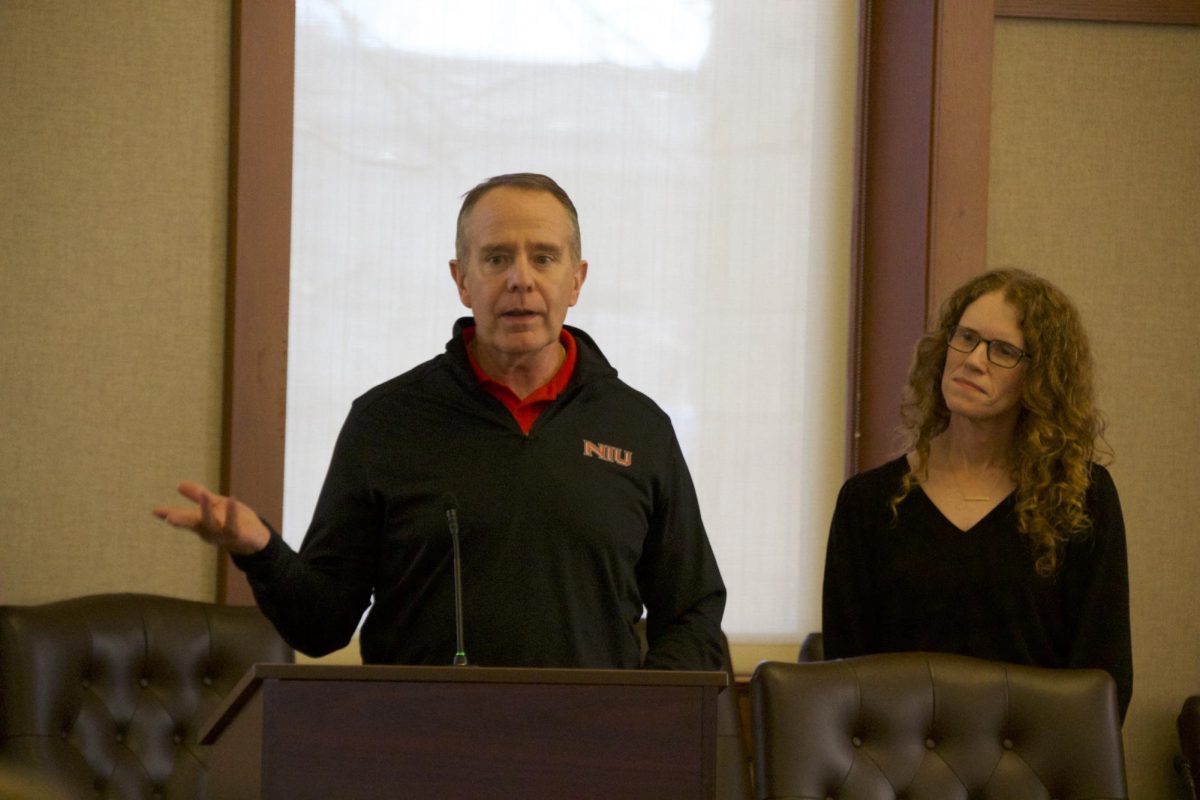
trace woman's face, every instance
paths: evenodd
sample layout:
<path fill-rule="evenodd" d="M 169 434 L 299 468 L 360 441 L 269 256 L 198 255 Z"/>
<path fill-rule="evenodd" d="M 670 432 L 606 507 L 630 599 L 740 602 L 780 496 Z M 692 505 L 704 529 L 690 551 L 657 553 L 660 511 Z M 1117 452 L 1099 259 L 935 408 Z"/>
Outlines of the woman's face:
<path fill-rule="evenodd" d="M 942 379 L 943 396 L 951 414 L 979 421 L 1011 417 L 1015 419 L 1020 410 L 1022 387 L 1028 360 L 1023 358 L 1012 368 L 1001 367 L 989 360 L 987 340 L 998 342 L 992 348 L 1003 349 L 1002 342 L 1024 351 L 1025 341 L 1018 319 L 1018 310 L 1004 299 L 1002 292 L 998 290 L 980 296 L 965 309 L 958 323 L 959 329 L 966 329 L 958 341 L 972 338 L 969 333 L 977 334 L 978 344 L 969 354 L 949 347 Z"/>

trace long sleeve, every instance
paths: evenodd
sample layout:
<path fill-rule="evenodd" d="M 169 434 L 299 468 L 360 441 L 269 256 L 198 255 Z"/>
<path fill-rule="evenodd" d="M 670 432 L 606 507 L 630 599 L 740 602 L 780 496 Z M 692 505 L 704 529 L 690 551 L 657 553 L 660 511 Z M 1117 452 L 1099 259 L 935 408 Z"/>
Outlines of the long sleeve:
<path fill-rule="evenodd" d="M 1070 544 L 1066 551 L 1064 565 L 1064 608 L 1071 617 L 1067 620 L 1070 639 L 1067 654 L 1068 666 L 1106 669 L 1116 681 L 1121 719 L 1125 716 L 1131 698 L 1133 678 L 1126 537 L 1122 513 L 1116 488 L 1107 469 L 1093 464 L 1091 485 L 1087 497 L 1087 506 L 1093 525 L 1091 535 Z"/>
<path fill-rule="evenodd" d="M 671 468 L 664 480 L 659 506 L 651 521 L 642 556 L 637 567 L 637 580 L 647 611 L 647 636 L 649 647 L 644 666 L 650 669 L 722 669 L 720 625 L 726 599 L 726 591 L 703 525 L 695 490 L 678 444 L 672 435 Z"/>
<path fill-rule="evenodd" d="M 362 489 L 369 484 L 360 473 L 363 461 L 357 456 L 360 434 L 352 416 L 346 422 L 339 437 L 311 525 L 298 555 L 276 533 L 261 553 L 234 558 L 235 564 L 245 572 L 259 606 L 291 647 L 316 658 L 348 644 L 371 597 L 375 531 L 379 528 L 378 515 Z"/>
<path fill-rule="evenodd" d="M 878 497 L 864 497 L 860 491 L 862 479 L 848 481 L 839 492 L 827 542 L 822 597 L 822 633 L 825 658 L 843 658 L 875 652 L 876 612 L 872 601 L 873 593 L 870 571 L 871 558 L 864 544 L 867 540 L 866 533 L 878 511 Z"/>

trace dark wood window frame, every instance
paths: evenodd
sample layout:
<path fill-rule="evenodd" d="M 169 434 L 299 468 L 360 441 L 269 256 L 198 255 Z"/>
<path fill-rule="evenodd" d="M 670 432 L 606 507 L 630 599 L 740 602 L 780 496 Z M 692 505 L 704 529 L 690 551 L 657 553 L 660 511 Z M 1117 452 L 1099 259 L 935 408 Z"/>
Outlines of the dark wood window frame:
<path fill-rule="evenodd" d="M 1062 20 L 1200 25 L 1200 0 L 993 0 L 913 0 L 902 3 L 861 0 L 862 17 L 852 294 L 850 371 L 848 382 L 847 474 L 882 463 L 897 452 L 898 400 L 907 375 L 913 346 L 937 306 L 956 285 L 985 268 L 986 254 L 991 82 L 994 21 L 996 17 L 1035 17 Z"/>
<path fill-rule="evenodd" d="M 898 393 L 907 373 L 911 350 L 930 312 L 955 285 L 983 268 L 985 258 L 993 21 L 995 16 L 1200 25 L 1200 0 L 860 0 L 862 25 L 854 225 L 850 368 L 846 386 L 849 420 L 846 449 L 848 473 L 877 464 L 894 452 Z M 234 1 L 233 7 L 232 82 L 225 394 L 221 486 L 278 524 L 282 516 L 286 397 L 295 3 Z M 216 596 L 225 603 L 253 603 L 245 578 L 222 556 Z"/>
<path fill-rule="evenodd" d="M 235 0 L 233 7 L 230 159 L 225 383 L 221 491 L 241 499 L 278 526 L 282 517 L 287 375 L 287 347 L 290 261 L 295 14 L 295 2 L 262 2 Z M 233 604 L 254 604 L 245 576 L 222 554 L 219 562 L 217 600 Z"/>

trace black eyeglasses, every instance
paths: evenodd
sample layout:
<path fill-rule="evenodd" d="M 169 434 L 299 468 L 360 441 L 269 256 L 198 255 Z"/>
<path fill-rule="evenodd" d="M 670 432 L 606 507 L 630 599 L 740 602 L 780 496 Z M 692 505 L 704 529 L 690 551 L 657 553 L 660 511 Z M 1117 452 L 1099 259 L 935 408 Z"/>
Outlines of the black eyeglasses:
<path fill-rule="evenodd" d="M 988 361 L 997 366 L 1008 369 L 1015 368 L 1024 359 L 1032 359 L 1028 353 L 1010 343 L 1000 340 L 991 340 L 985 339 L 975 330 L 961 326 L 954 326 L 949 329 L 948 336 L 948 346 L 956 351 L 968 354 L 974 352 L 981 342 L 987 345 L 986 353 Z"/>

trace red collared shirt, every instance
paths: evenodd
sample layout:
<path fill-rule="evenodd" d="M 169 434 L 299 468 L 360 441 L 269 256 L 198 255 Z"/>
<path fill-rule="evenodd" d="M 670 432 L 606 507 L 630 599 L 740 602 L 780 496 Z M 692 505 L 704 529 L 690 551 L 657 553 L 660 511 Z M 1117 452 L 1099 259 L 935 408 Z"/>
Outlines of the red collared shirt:
<path fill-rule="evenodd" d="M 480 384 L 487 392 L 501 401 L 517 421 L 523 432 L 527 434 L 538 417 L 547 406 L 560 395 L 570 381 L 577 359 L 576 343 L 572 335 L 564 328 L 560 332 L 560 341 L 565 351 L 565 357 L 556 374 L 547 382 L 523 399 L 518 397 L 509 387 L 493 379 L 484 372 L 475 358 L 469 346 L 475 335 L 475 326 L 463 329 L 463 340 L 471 367 Z"/>

